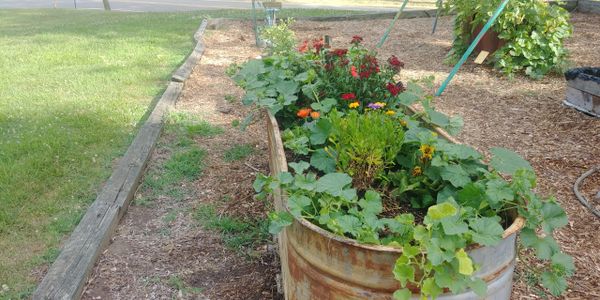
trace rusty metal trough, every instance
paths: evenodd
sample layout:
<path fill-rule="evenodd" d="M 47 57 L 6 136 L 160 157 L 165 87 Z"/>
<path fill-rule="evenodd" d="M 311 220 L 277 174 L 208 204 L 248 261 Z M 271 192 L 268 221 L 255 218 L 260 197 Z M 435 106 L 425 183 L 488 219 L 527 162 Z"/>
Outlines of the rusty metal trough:
<path fill-rule="evenodd" d="M 399 288 L 399 284 L 394 278 L 392 271 L 395 262 L 401 253 L 401 249 L 384 246 L 358 244 L 357 241 L 333 234 L 303 219 L 296 219 L 294 223 L 281 233 L 278 238 L 279 250 L 282 268 L 282 283 L 286 299 L 292 300 L 319 299 L 317 300 L 338 299 L 352 300 L 357 299 L 392 299 L 393 292 Z M 515 217 L 513 224 L 503 233 L 503 241 L 494 247 L 481 247 L 475 244 L 467 252 L 480 267 L 475 275 L 488 283 L 488 293 L 486 299 L 510 299 L 512 287 L 512 279 L 515 266 L 517 234 L 524 225 L 524 220 L 520 217 Z M 270 154 L 270 167 L 272 175 L 287 171 L 287 162 L 276 119 L 269 113 L 267 122 Z M 480 299 L 473 291 L 468 291 L 455 295 L 447 293 L 439 296 L 442 300 L 467 299 Z M 279 191 L 274 196 L 276 210 L 286 209 L 286 197 Z M 418 299 L 416 293 L 413 298 Z"/>
<path fill-rule="evenodd" d="M 578 68 L 569 70 L 564 74 L 567 81 L 566 101 L 562 102 L 566 105 L 593 116 L 600 117 L 600 68 Z"/>

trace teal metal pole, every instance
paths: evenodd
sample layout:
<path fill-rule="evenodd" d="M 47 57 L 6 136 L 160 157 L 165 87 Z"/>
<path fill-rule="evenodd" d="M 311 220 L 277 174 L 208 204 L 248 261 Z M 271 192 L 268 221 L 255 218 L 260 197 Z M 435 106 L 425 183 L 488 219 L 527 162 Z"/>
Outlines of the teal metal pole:
<path fill-rule="evenodd" d="M 256 9 L 255 0 L 252 0 L 253 19 L 254 29 L 255 37 L 255 41 L 257 47 L 259 44 L 258 28 L 257 21 Z"/>
<path fill-rule="evenodd" d="M 438 0 L 437 3 L 437 10 L 436 15 L 433 26 L 432 31 L 432 35 L 434 34 L 436 30 L 439 17 L 441 13 L 442 7 L 442 1 L 444 0 Z"/>
<path fill-rule="evenodd" d="M 389 27 L 387 29 L 377 46 L 377 48 L 381 48 L 387 39 L 392 29 L 397 21 L 404 10 L 408 2 L 408 0 L 404 0 L 404 1 L 400 9 L 396 15 L 395 16 Z"/>
<path fill-rule="evenodd" d="M 509 1 L 510 0 L 504 0 L 491 17 L 473 41 L 461 58 L 459 62 L 455 65 L 447 79 L 441 85 L 436 94 L 436 96 L 440 96 L 461 67 L 471 54 L 486 32 L 490 29 L 492 25 L 505 8 Z"/>

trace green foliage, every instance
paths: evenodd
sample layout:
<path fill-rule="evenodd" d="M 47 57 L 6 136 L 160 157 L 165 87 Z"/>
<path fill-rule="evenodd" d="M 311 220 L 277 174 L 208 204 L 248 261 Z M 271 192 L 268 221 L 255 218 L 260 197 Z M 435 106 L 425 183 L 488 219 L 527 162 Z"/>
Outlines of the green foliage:
<path fill-rule="evenodd" d="M 510 1 L 491 29 L 499 34 L 499 38 L 505 42 L 504 46 L 494 53 L 494 63 L 496 68 L 509 75 L 523 71 L 527 75 L 537 80 L 550 72 L 560 72 L 564 71 L 568 54 L 567 50 L 564 46 L 564 42 L 572 33 L 572 27 L 569 23 L 569 12 L 557 5 L 552 5 L 545 1 L 531 0 Z M 445 4 L 456 12 L 456 16 L 454 28 L 455 39 L 449 57 L 451 61 L 457 60 L 466 50 L 469 45 L 475 28 L 486 23 L 492 13 L 499 5 L 501 0 L 488 1 L 466 0 L 451 0 Z"/>
<path fill-rule="evenodd" d="M 244 144 L 240 145 L 236 145 L 225 151 L 223 159 L 227 162 L 239 161 L 244 159 L 252 154 L 253 154 L 254 150 L 253 146 L 248 144 Z"/>
<path fill-rule="evenodd" d="M 382 113 L 374 112 L 360 115 L 357 111 L 352 111 L 343 117 L 335 112 L 329 115 L 331 122 L 331 127 L 328 139 L 331 145 L 329 153 L 335 153 L 336 164 L 338 169 L 348 174 L 354 178 L 354 185 L 361 190 L 365 190 L 373 185 L 375 179 L 381 177 L 385 168 L 389 168 L 395 164 L 395 159 L 403 144 L 404 130 L 398 121 Z M 318 123 L 323 123 L 325 119 L 321 119 Z"/>
<path fill-rule="evenodd" d="M 286 20 L 280 20 L 278 24 L 270 27 L 266 27 L 262 29 L 260 33 L 260 37 L 267 42 L 269 52 L 271 55 L 276 54 L 284 54 L 293 51 L 296 43 L 295 34 L 290 28 L 294 23 L 293 19 L 288 19 Z"/>

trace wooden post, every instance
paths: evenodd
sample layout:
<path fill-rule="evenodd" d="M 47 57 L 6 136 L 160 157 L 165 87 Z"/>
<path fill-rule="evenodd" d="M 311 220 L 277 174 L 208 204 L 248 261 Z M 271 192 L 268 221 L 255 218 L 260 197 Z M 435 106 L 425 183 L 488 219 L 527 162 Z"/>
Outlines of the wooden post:
<path fill-rule="evenodd" d="M 105 10 L 110 11 L 111 9 L 109 2 L 109 0 L 103 0 L 103 5 Z"/>

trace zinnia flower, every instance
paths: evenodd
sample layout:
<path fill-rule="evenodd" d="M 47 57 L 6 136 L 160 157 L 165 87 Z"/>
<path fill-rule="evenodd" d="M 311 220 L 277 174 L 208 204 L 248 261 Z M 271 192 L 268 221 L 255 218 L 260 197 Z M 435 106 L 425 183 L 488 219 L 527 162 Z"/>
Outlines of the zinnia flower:
<path fill-rule="evenodd" d="M 400 120 L 400 125 L 404 127 L 407 127 L 408 125 L 408 123 L 404 120 Z"/>
<path fill-rule="evenodd" d="M 355 44 L 356 45 L 360 44 L 363 40 L 363 38 L 357 35 L 356 35 L 352 37 L 351 44 Z"/>
<path fill-rule="evenodd" d="M 366 106 L 368 107 L 375 110 L 380 109 L 386 106 L 386 103 L 380 102 L 376 102 L 374 103 L 370 103 Z"/>
<path fill-rule="evenodd" d="M 309 41 L 307 40 L 306 40 L 298 47 L 298 51 L 302 53 L 306 52 L 309 48 L 309 44 L 308 46 Z"/>
<path fill-rule="evenodd" d="M 393 110 L 388 110 L 387 112 L 386 110 L 386 115 L 392 116 L 396 114 L 397 113 Z"/>
<path fill-rule="evenodd" d="M 389 92 L 390 92 L 392 96 L 397 96 L 402 90 L 401 88 L 396 85 L 392 83 L 388 83 L 386 87 Z"/>
<path fill-rule="evenodd" d="M 339 57 L 342 57 L 346 55 L 348 51 L 347 49 L 336 49 L 332 51 L 333 54 Z"/>
<path fill-rule="evenodd" d="M 423 144 L 419 149 L 422 154 L 421 160 L 424 162 L 428 160 L 431 160 L 433 155 L 435 151 L 435 149 L 434 147 L 429 145 Z"/>
<path fill-rule="evenodd" d="M 357 68 L 354 66 L 352 66 L 350 71 L 352 76 L 355 78 L 358 78 L 359 76 L 358 71 L 357 73 Z"/>
<path fill-rule="evenodd" d="M 354 109 L 359 107 L 360 105 L 361 104 L 357 101 L 356 101 L 354 102 L 353 102 L 349 104 L 349 108 Z"/>
<path fill-rule="evenodd" d="M 315 111 L 314 111 L 310 113 L 311 118 L 316 119 L 318 119 L 320 117 L 320 113 Z"/>
<path fill-rule="evenodd" d="M 397 72 L 398 72 L 404 67 L 404 63 L 398 59 L 395 55 L 392 55 L 388 60 L 389 65 L 390 63 L 391 68 Z"/>
<path fill-rule="evenodd" d="M 356 95 L 353 93 L 345 93 L 341 95 L 341 98 L 344 100 L 351 100 L 356 99 Z"/>
<path fill-rule="evenodd" d="M 297 114 L 298 117 L 304 119 L 308 117 L 311 114 L 312 110 L 311 108 L 303 108 L 299 110 Z"/>
<path fill-rule="evenodd" d="M 422 168 L 420 166 L 416 166 L 412 171 L 412 176 L 415 177 L 420 176 L 422 173 Z"/>
<path fill-rule="evenodd" d="M 314 47 L 316 52 L 319 53 L 324 46 L 324 42 L 323 38 L 319 38 L 321 39 L 317 39 L 313 40 L 313 47 Z"/>

